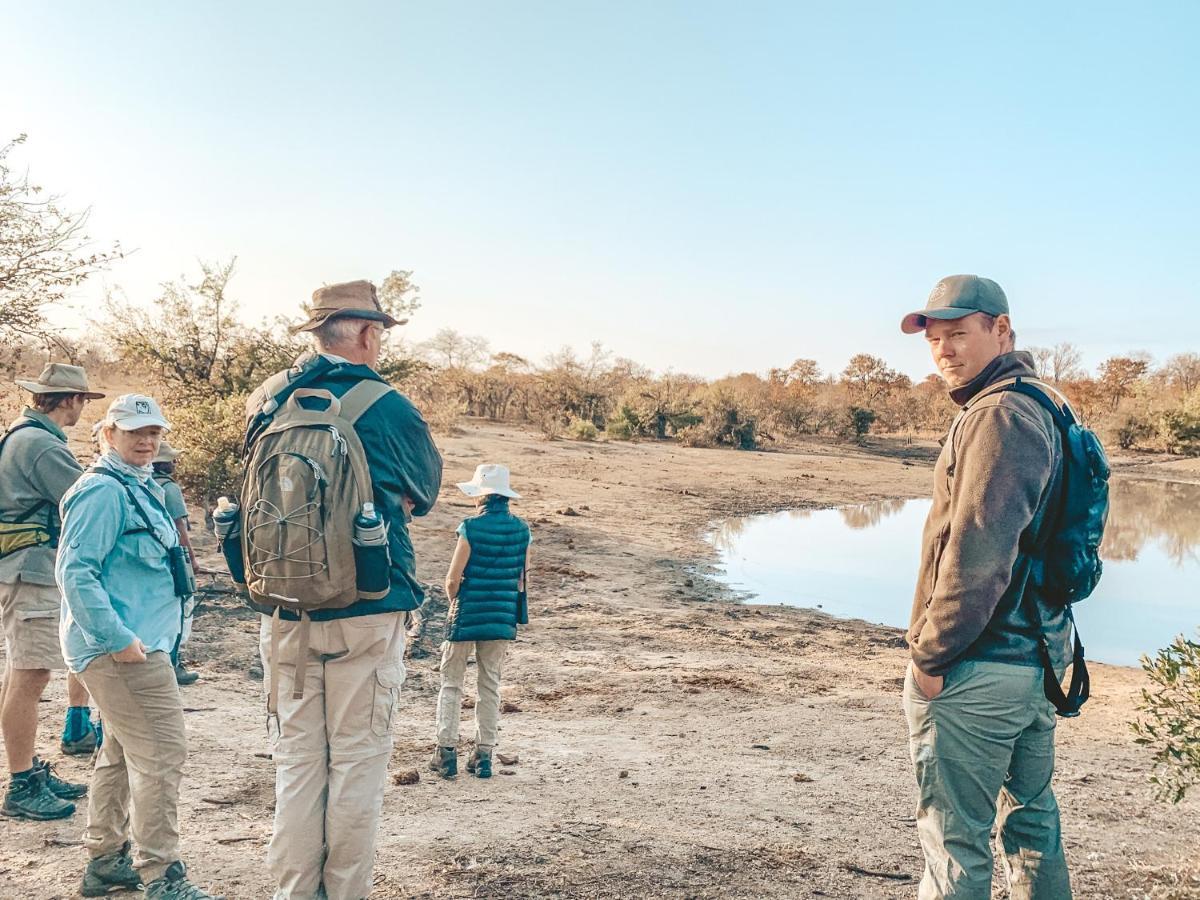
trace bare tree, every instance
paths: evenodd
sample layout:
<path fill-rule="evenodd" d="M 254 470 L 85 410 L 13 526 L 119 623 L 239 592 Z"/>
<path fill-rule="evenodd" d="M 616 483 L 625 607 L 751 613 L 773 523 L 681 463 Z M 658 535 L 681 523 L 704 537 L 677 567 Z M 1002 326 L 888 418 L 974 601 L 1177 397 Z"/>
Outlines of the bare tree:
<path fill-rule="evenodd" d="M 488 341 L 481 337 L 463 335 L 450 328 L 442 328 L 433 337 L 419 344 L 418 351 L 432 364 L 443 369 L 460 369 L 476 367 L 487 361 L 489 354 Z"/>
<path fill-rule="evenodd" d="M 1040 378 L 1059 384 L 1078 380 L 1086 375 L 1081 364 L 1083 354 L 1072 344 L 1064 341 L 1051 348 L 1037 347 L 1029 347 L 1029 352 L 1033 355 L 1036 369 Z"/>
<path fill-rule="evenodd" d="M 45 193 L 41 187 L 31 182 L 27 173 L 15 174 L 7 159 L 13 148 L 26 142 L 25 134 L 0 147 L 0 339 L 31 338 L 58 346 L 65 351 L 68 347 L 46 320 L 47 310 L 65 300 L 69 292 L 121 254 L 117 244 L 108 249 L 93 250 L 85 231 L 89 211 L 72 212 L 60 207 L 60 197 Z"/>
<path fill-rule="evenodd" d="M 1200 385 L 1200 353 L 1188 352 L 1172 356 L 1163 366 L 1162 373 L 1171 385 L 1184 393 L 1190 393 Z"/>

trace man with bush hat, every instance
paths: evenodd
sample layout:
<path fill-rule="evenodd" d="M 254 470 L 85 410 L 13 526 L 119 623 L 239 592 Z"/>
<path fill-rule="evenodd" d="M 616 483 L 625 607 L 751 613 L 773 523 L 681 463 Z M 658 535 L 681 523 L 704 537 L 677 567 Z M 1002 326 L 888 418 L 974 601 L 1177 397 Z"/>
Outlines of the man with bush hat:
<path fill-rule="evenodd" d="M 31 394 L 31 404 L 8 428 L 0 442 L 0 608 L 8 662 L 0 698 L 0 723 L 12 778 L 1 811 L 7 816 L 33 819 L 56 819 L 72 815 L 76 806 L 71 801 L 86 794 L 86 785 L 62 782 L 36 754 L 37 706 L 53 671 L 66 668 L 59 643 L 60 595 L 55 584 L 54 569 L 60 526 L 58 505 L 63 495 L 82 473 L 82 468 L 69 450 L 64 429 L 76 425 L 88 400 L 102 398 L 104 394 L 90 390 L 83 368 L 50 362 L 36 380 L 19 380 L 14 383 Z M 86 689 L 74 675 L 68 674 L 69 705 L 62 742 L 64 751 L 89 753 L 97 746 Z"/>
<path fill-rule="evenodd" d="M 1047 603 L 1031 577 L 1024 536 L 1040 533 L 1056 495 L 1063 458 L 1062 437 L 1049 412 L 1034 398 L 1000 387 L 1006 381 L 1037 378 L 1031 355 L 1016 351 L 1007 298 L 997 282 L 971 274 L 942 278 L 924 308 L 903 318 L 902 331 L 925 334 L 933 359 L 955 402 L 964 408 L 951 427 L 935 467 L 933 502 L 924 530 L 921 561 L 907 640 L 912 654 L 903 694 L 919 794 L 917 827 L 926 862 L 919 898 L 990 898 L 993 864 L 989 833 L 995 822 L 1012 897 L 1024 900 L 1063 900 L 1072 896 L 1053 791 L 1055 710 L 1045 696 L 1038 640 L 1044 636 L 1055 670 L 1061 676 L 1070 657 L 1070 620 L 1062 606 Z"/>
<path fill-rule="evenodd" d="M 290 369 L 269 378 L 248 400 L 246 449 L 250 451 L 281 405 L 300 389 L 325 391 L 337 398 L 343 415 L 351 404 L 350 391 L 373 398 L 352 426 L 362 445 L 372 485 L 374 508 L 384 521 L 389 561 L 387 594 L 380 599 L 358 601 L 339 609 L 316 609 L 306 614 L 308 634 L 296 615 L 283 608 L 278 624 L 270 618 L 276 607 L 251 603 L 262 614 L 261 647 L 269 695 L 277 698 L 277 729 L 272 729 L 272 751 L 277 770 L 274 829 L 267 862 L 277 884 L 276 900 L 326 896 L 332 900 L 355 900 L 371 893 L 376 829 L 391 748 L 394 707 L 404 675 L 405 613 L 421 605 L 424 590 L 417 580 L 407 521 L 430 512 L 440 490 L 442 462 L 424 420 L 409 400 L 385 384 L 376 370 L 385 330 L 402 323 L 381 308 L 374 285 L 364 280 L 322 287 L 313 294 L 308 320 L 294 330 L 312 334 L 316 352 L 303 354 Z M 298 393 L 297 402 L 306 409 L 321 409 L 328 401 Z M 272 647 L 273 624 L 281 629 L 277 647 Z"/>

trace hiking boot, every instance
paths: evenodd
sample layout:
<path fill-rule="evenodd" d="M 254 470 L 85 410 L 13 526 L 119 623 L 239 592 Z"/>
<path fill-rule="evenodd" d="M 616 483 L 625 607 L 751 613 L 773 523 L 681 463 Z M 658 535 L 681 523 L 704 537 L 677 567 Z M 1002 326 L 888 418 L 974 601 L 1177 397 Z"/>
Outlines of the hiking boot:
<path fill-rule="evenodd" d="M 170 865 L 162 877 L 151 881 L 145 887 L 144 900 L 225 900 L 221 896 L 210 894 L 190 882 L 186 876 L 186 869 L 183 863 L 177 860 Z"/>
<path fill-rule="evenodd" d="M 67 755 L 91 755 L 100 744 L 101 739 L 97 726 L 91 725 L 88 730 L 79 738 L 75 740 L 68 740 L 64 735 L 60 745 L 61 751 Z"/>
<path fill-rule="evenodd" d="M 126 841 L 120 849 L 90 860 L 83 878 L 81 893 L 84 897 L 101 897 L 114 890 L 138 890 L 142 888 L 141 880 L 132 863 L 130 842 Z"/>
<path fill-rule="evenodd" d="M 468 759 L 467 768 L 468 772 L 473 774 L 480 778 L 490 778 L 492 775 L 492 751 L 489 749 L 483 750 L 476 748 Z"/>
<path fill-rule="evenodd" d="M 0 814 L 11 817 L 45 821 L 65 818 L 71 816 L 76 810 L 75 804 L 54 795 L 47 786 L 47 773 L 45 769 L 35 767 L 26 774 L 12 779 L 1 808 Z"/>
<path fill-rule="evenodd" d="M 174 671 L 177 684 L 181 686 L 185 686 L 190 685 L 198 681 L 200 676 L 197 673 L 187 670 L 183 663 L 180 662 L 175 664 Z"/>
<path fill-rule="evenodd" d="M 455 747 L 435 747 L 433 756 L 430 762 L 430 768 L 444 778 L 449 778 L 457 776 L 457 753 Z"/>
<path fill-rule="evenodd" d="M 71 783 L 60 778 L 55 774 L 52 766 L 46 761 L 40 760 L 35 756 L 33 760 L 34 769 L 40 769 L 45 773 L 47 787 L 53 795 L 61 799 L 70 800 L 78 799 L 86 795 L 88 791 L 88 785 L 83 783 Z"/>

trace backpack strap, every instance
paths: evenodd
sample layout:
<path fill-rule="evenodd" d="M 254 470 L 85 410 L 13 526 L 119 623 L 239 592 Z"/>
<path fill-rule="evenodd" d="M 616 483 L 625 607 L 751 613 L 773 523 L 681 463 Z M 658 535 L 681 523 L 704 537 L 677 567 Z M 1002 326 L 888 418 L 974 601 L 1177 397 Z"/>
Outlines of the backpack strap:
<path fill-rule="evenodd" d="M 373 379 L 363 379 L 353 386 L 339 398 L 340 402 L 340 417 L 349 422 L 353 425 L 377 402 L 394 390 L 385 382 Z"/>
<path fill-rule="evenodd" d="M 0 454 L 11 436 L 21 430 L 28 428 L 36 428 L 51 434 L 49 429 L 39 421 L 25 417 L 8 427 L 0 438 Z M 24 523 L 44 508 L 57 506 L 50 501 L 43 498 L 12 520 L 14 524 Z M 55 527 L 52 510 L 47 509 L 47 531 L 50 537 L 50 547 L 57 547 L 59 529 Z"/>
<path fill-rule="evenodd" d="M 1053 666 L 1040 609 L 1029 599 L 1029 591 L 1023 591 L 1022 601 L 1026 602 L 1039 629 L 1039 657 L 1043 671 L 1044 694 L 1055 708 L 1058 716 L 1066 718 L 1077 717 L 1090 696 L 1090 679 L 1085 660 L 1085 651 L 1070 606 L 1066 606 L 1066 613 L 1071 623 L 1073 636 L 1072 675 L 1069 690 L 1065 694 Z M 968 407 L 988 394 L 1011 391 L 1031 398 L 1050 414 L 1065 441 L 1070 427 L 1077 424 L 1078 420 L 1065 397 L 1056 389 L 1041 381 L 1018 376 L 992 385 L 969 402 Z M 1032 562 L 1044 556 L 1046 548 L 1058 522 L 1062 507 L 1061 501 L 1057 509 L 1045 519 L 1028 553 Z M 1065 453 L 1063 461 L 1064 475 L 1059 491 L 1065 496 L 1066 487 L 1065 474 Z M 1062 407 L 1051 395 L 1061 398 Z"/>

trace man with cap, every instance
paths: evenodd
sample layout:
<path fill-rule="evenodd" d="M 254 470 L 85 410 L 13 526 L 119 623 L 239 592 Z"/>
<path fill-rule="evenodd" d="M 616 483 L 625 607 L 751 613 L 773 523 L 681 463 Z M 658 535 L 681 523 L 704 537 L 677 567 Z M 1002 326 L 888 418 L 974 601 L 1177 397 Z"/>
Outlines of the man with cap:
<path fill-rule="evenodd" d="M 71 815 L 76 807 L 71 801 L 85 795 L 87 786 L 61 781 L 35 753 L 39 701 L 53 671 L 65 668 L 59 644 L 60 596 L 55 584 L 54 569 L 60 526 L 58 503 L 83 470 L 68 448 L 65 430 L 77 424 L 87 400 L 102 398 L 104 394 L 90 390 L 83 368 L 50 362 L 36 380 L 19 380 L 15 383 L 32 395 L 31 404 L 8 428 L 0 442 L 0 609 L 6 644 L 7 666 L 0 696 L 0 718 L 11 779 L 1 810 L 7 816 L 34 819 L 55 819 Z M 68 674 L 69 707 L 61 746 L 65 752 L 91 753 L 96 744 L 87 691 L 74 674 Z"/>
<path fill-rule="evenodd" d="M 194 574 L 198 569 L 194 550 L 190 542 L 190 523 L 186 503 L 180 487 L 174 477 L 177 459 L 182 452 L 163 439 L 153 463 L 153 479 L 163 489 L 165 506 L 178 531 L 180 544 L 186 551 Z M 193 597 L 186 602 L 180 644 L 172 656 L 175 674 L 178 684 L 185 686 L 195 683 L 199 678 L 198 674 L 188 670 L 181 661 L 182 648 L 191 636 L 195 601 Z"/>
<path fill-rule="evenodd" d="M 924 530 L 918 578 L 907 639 L 912 654 L 903 694 L 919 796 L 917 827 L 926 863 L 918 897 L 990 898 L 993 863 L 990 833 L 994 823 L 1012 898 L 1024 900 L 1060 900 L 1072 896 L 1053 789 L 1055 712 L 1044 694 L 1039 641 L 1044 635 L 1060 676 L 1070 658 L 1070 622 L 1062 606 L 1046 604 L 1030 577 L 1026 542 L 1047 521 L 1062 471 L 1062 438 L 1049 413 L 1034 399 L 999 387 L 1014 378 L 1037 379 L 1031 355 L 1017 351 L 1007 298 L 997 282 L 972 275 L 955 275 L 938 281 L 924 308 L 903 318 L 902 331 L 925 334 L 933 359 L 953 398 L 963 409 L 952 424 L 934 470 L 933 502 Z"/>
<path fill-rule="evenodd" d="M 390 565 L 388 594 L 380 600 L 362 600 L 344 608 L 311 611 L 304 667 L 304 698 L 293 698 L 302 634 L 294 614 L 282 610 L 278 651 L 271 660 L 272 607 L 251 604 L 263 615 L 261 637 L 264 671 L 274 673 L 278 695 L 277 727 L 271 727 L 273 758 L 277 767 L 274 829 L 267 862 L 277 885 L 275 900 L 357 900 L 371 893 L 376 829 L 392 743 L 391 712 L 402 680 L 406 614 L 424 601 L 408 530 L 409 519 L 429 513 L 440 489 L 442 461 L 423 419 L 410 401 L 395 390 L 385 390 L 355 422 L 354 429 L 362 443 L 372 483 L 374 507 L 386 525 Z M 299 388 L 324 390 L 339 398 L 364 381 L 384 382 L 376 370 L 386 329 L 402 323 L 382 309 L 373 283 L 357 281 L 319 288 L 313 295 L 308 319 L 295 330 L 311 333 L 316 350 L 299 358 L 291 369 L 271 377 L 252 395 L 247 404 L 247 449 L 270 422 L 273 412 Z M 319 407 L 322 401 L 298 395 L 300 405 Z"/>

